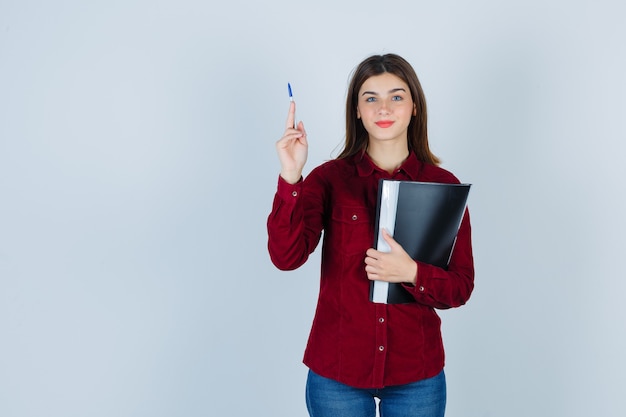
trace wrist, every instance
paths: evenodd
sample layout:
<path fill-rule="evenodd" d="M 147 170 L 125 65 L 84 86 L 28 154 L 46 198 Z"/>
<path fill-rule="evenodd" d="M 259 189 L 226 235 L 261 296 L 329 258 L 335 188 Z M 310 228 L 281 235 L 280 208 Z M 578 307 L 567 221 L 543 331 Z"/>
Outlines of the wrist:
<path fill-rule="evenodd" d="M 281 171 L 280 174 L 284 181 L 292 185 L 296 183 L 301 179 L 302 175 L 301 171 Z"/>
<path fill-rule="evenodd" d="M 411 277 L 412 277 L 408 282 L 408 284 L 415 286 L 417 282 L 418 267 L 416 262 L 413 261 L 412 272 Z"/>

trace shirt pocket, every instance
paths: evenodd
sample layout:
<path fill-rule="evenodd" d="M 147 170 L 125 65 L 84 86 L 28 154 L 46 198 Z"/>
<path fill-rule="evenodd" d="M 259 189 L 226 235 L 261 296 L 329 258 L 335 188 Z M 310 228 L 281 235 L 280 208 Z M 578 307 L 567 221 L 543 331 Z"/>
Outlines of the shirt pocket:
<path fill-rule="evenodd" d="M 350 206 L 335 206 L 332 215 L 334 234 L 339 239 L 332 244 L 339 252 L 348 255 L 354 255 L 359 254 L 364 256 L 366 251 L 373 246 L 373 230 L 369 211 L 366 207 Z"/>

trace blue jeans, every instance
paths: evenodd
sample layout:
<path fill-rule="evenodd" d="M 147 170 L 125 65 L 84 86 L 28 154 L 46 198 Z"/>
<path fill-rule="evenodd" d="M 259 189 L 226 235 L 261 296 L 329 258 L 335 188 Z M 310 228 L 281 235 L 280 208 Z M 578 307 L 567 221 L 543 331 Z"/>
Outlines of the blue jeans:
<path fill-rule="evenodd" d="M 355 388 L 321 376 L 309 370 L 306 387 L 306 403 L 310 417 L 376 417 L 376 397 L 380 400 L 380 417 L 443 417 L 445 412 L 446 398 L 446 385 L 444 371 L 434 377 L 405 385 L 391 386 L 380 389 L 363 389 Z"/>

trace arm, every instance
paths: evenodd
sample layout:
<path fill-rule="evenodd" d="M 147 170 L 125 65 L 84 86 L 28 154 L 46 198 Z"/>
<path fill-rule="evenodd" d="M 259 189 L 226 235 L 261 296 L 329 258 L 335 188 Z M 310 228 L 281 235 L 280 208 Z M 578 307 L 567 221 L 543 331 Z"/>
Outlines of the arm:
<path fill-rule="evenodd" d="M 315 249 L 320 239 L 323 226 L 323 205 L 320 191 L 314 184 L 315 174 L 311 173 L 306 181 L 300 181 L 292 185 L 279 176 L 277 191 L 275 195 L 272 210 L 267 220 L 268 240 L 268 249 L 273 265 L 282 270 L 293 270 L 305 263 L 309 256 Z"/>
<path fill-rule="evenodd" d="M 296 269 L 306 261 L 317 245 L 321 236 L 323 208 L 321 201 L 321 189 L 315 186 L 315 181 L 307 179 L 306 183 L 302 178 L 302 171 L 307 158 L 308 144 L 303 123 L 300 122 L 297 129 L 293 128 L 295 115 L 295 103 L 291 102 L 285 132 L 280 140 L 275 144 L 281 165 L 281 170 L 271 212 L 267 220 L 268 238 L 268 250 L 272 261 L 277 268 L 284 270 Z M 312 179 L 316 175 L 310 175 Z"/>
<path fill-rule="evenodd" d="M 414 296 L 417 302 L 435 308 L 444 309 L 461 306 L 467 302 L 473 290 L 474 284 L 474 270 L 471 240 L 471 230 L 469 213 L 466 209 L 447 270 L 442 268 L 420 262 L 413 261 L 400 245 L 386 233 L 382 233 L 392 250 L 386 254 L 369 248 L 365 257 L 366 271 L 370 280 L 378 280 L 402 283 L 407 290 Z"/>
<path fill-rule="evenodd" d="M 414 287 L 405 286 L 414 296 L 418 302 L 435 308 L 444 309 L 458 307 L 465 304 L 469 299 L 474 287 L 474 268 L 471 238 L 471 230 L 469 213 L 466 209 L 457 237 L 450 261 L 447 269 L 440 268 L 435 266 L 418 262 L 418 271 L 416 283 Z"/>

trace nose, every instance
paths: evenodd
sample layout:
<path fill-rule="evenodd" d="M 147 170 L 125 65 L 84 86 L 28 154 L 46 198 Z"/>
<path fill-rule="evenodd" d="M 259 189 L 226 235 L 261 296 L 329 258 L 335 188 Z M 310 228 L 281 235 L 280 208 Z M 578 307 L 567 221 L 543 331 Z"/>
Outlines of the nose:
<path fill-rule="evenodd" d="M 389 113 L 389 109 L 388 104 L 385 100 L 383 100 L 379 101 L 380 104 L 378 109 L 378 113 L 381 114 L 387 114 Z"/>

